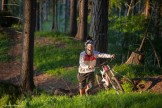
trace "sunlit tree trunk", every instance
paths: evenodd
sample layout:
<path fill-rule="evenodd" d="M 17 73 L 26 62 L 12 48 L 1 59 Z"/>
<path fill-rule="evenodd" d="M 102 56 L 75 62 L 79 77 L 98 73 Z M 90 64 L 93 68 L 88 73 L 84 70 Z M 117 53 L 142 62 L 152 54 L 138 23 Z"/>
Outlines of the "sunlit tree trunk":
<path fill-rule="evenodd" d="M 77 0 L 70 0 L 70 32 L 71 36 L 75 36 L 77 32 Z"/>
<path fill-rule="evenodd" d="M 76 36 L 76 38 L 80 40 L 85 41 L 87 36 L 87 22 L 88 8 L 88 0 L 79 0 L 79 15 L 78 30 Z"/>
<path fill-rule="evenodd" d="M 145 0 L 144 13 L 145 18 L 147 19 L 148 18 L 150 5 L 149 4 L 149 0 Z"/>
<path fill-rule="evenodd" d="M 129 16 L 129 15 L 131 11 L 131 10 L 134 0 L 131 0 L 129 4 L 128 3 L 128 7 L 127 16 Z"/>
<path fill-rule="evenodd" d="M 7 6 L 8 2 L 8 0 L 2 0 L 2 11 L 7 11 L 8 10 Z"/>
<path fill-rule="evenodd" d="M 32 92 L 34 87 L 33 74 L 33 61 L 34 45 L 34 36 L 35 24 L 36 20 L 35 22 L 36 17 L 35 14 L 36 8 L 35 10 L 36 6 L 36 0 L 25 0 L 24 9 L 24 23 L 23 40 L 22 60 L 21 73 L 21 82 L 23 91 L 28 92 Z"/>

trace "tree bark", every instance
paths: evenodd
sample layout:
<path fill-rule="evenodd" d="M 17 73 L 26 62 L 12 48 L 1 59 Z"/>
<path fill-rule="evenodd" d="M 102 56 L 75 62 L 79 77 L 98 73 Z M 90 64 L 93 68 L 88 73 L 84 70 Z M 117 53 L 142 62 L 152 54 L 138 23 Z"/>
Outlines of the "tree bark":
<path fill-rule="evenodd" d="M 53 0 L 52 4 L 53 2 L 52 10 L 53 8 L 52 13 L 52 30 L 55 31 L 55 23 L 56 11 L 55 13 L 56 9 L 55 6 L 56 8 L 56 0 Z"/>
<path fill-rule="evenodd" d="M 144 15 L 147 20 L 149 13 L 149 7 L 150 9 L 149 4 L 149 0 L 145 0 L 145 4 Z"/>
<path fill-rule="evenodd" d="M 79 0 L 79 20 L 78 29 L 77 33 L 76 38 L 80 40 L 85 41 L 87 36 L 87 22 L 88 8 L 88 0 Z"/>
<path fill-rule="evenodd" d="M 142 53 L 138 51 L 133 51 L 135 52 L 132 52 L 129 58 L 125 63 L 126 64 L 135 64 L 136 65 L 143 64 L 143 54 Z"/>
<path fill-rule="evenodd" d="M 91 23 L 90 32 L 90 36 L 92 36 L 93 37 L 95 50 L 102 52 L 107 52 L 108 46 L 108 33 L 107 35 L 108 29 L 108 2 L 109 4 L 108 0 L 92 0 L 92 16 Z"/>
<path fill-rule="evenodd" d="M 39 31 L 40 29 L 40 10 L 39 12 L 40 8 L 39 10 L 40 6 L 40 5 L 39 1 L 37 1 L 36 6 L 36 31 Z"/>
<path fill-rule="evenodd" d="M 8 10 L 7 6 L 8 2 L 8 0 L 2 0 L 2 11 L 7 11 Z"/>
<path fill-rule="evenodd" d="M 62 16 L 63 14 L 63 32 L 66 32 L 66 16 L 67 12 L 66 8 L 67 10 L 66 5 L 67 1 L 65 0 L 63 0 L 63 4 L 62 5 L 63 9 L 61 10 L 63 10 L 62 14 L 63 12 Z"/>
<path fill-rule="evenodd" d="M 28 92 L 32 92 L 34 87 L 33 74 L 33 61 L 34 45 L 34 38 L 35 24 L 36 20 L 35 22 L 36 16 L 35 17 L 36 8 L 35 10 L 36 6 L 36 0 L 25 0 L 24 9 L 24 22 L 25 20 L 24 24 L 23 39 L 23 46 L 22 59 L 21 76 L 21 82 L 23 90 L 24 91 Z"/>
<path fill-rule="evenodd" d="M 70 0 L 70 32 L 71 36 L 75 36 L 77 32 L 77 0 Z"/>

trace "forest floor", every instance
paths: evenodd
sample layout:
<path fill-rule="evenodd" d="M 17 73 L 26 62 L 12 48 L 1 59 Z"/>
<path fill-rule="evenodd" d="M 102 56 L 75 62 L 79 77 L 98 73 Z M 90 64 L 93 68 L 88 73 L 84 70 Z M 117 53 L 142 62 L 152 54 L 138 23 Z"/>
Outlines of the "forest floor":
<path fill-rule="evenodd" d="M 34 82 L 36 86 L 37 87 L 43 89 L 48 92 L 52 93 L 58 88 L 69 90 L 75 93 L 78 93 L 78 85 L 73 84 L 70 82 L 63 80 L 65 79 L 54 77 L 56 76 L 51 76 L 47 74 L 43 73 L 38 74 L 34 75 Z M 0 62 L 0 82 L 3 81 L 5 81 L 10 82 L 15 84 L 19 84 L 20 72 L 21 63 L 20 61 L 22 60 L 15 60 L 5 63 Z M 143 79 L 138 78 L 134 81 L 135 83 L 136 91 L 142 92 L 148 90 L 151 92 L 156 93 L 162 93 L 162 75 L 158 75 L 160 76 L 152 76 L 145 78 L 141 78 Z M 11 49 L 9 50 L 8 54 L 14 57 L 21 57 L 21 53 L 22 45 L 21 40 L 22 34 L 18 33 L 11 29 L 4 29 L 0 28 L 0 32 L 3 32 L 1 31 L 8 33 L 11 39 L 12 43 L 13 44 Z"/>

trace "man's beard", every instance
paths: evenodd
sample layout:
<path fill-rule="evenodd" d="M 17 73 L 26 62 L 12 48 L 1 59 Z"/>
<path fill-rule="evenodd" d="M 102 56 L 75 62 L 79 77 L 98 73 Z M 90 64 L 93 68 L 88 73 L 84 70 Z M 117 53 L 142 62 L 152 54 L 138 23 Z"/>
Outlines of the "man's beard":
<path fill-rule="evenodd" d="M 92 55 L 92 51 L 88 50 L 86 50 L 87 55 Z"/>

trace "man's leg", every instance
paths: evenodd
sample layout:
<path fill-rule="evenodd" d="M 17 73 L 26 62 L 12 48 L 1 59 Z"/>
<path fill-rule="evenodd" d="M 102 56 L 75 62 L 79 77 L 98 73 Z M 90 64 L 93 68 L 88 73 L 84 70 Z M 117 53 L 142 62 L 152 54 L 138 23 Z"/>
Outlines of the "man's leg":
<path fill-rule="evenodd" d="M 87 74 L 82 73 L 78 73 L 77 77 L 79 82 L 79 91 L 81 96 L 85 94 L 85 92 L 86 80 Z"/>
<path fill-rule="evenodd" d="M 85 89 L 85 93 L 88 95 L 90 90 L 92 90 L 94 85 L 94 72 L 90 72 L 92 73 L 88 73 L 88 83 Z"/>
<path fill-rule="evenodd" d="M 80 94 L 81 96 L 85 94 L 85 89 L 84 88 L 79 90 L 80 92 Z"/>

